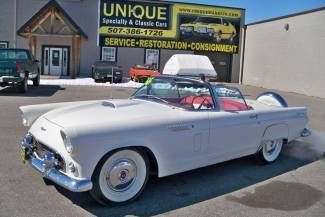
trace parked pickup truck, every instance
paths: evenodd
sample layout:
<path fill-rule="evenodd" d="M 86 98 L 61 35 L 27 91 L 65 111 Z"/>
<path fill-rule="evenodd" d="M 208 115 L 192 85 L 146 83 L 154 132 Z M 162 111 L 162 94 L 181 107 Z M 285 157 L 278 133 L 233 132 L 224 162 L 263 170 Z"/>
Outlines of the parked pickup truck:
<path fill-rule="evenodd" d="M 28 79 L 33 80 L 33 86 L 39 86 L 40 82 L 40 71 L 38 65 L 39 61 L 34 59 L 33 55 L 31 54 L 29 50 L 23 49 L 0 49 L 0 87 L 11 86 L 18 86 L 20 92 L 25 93 L 28 89 Z"/>

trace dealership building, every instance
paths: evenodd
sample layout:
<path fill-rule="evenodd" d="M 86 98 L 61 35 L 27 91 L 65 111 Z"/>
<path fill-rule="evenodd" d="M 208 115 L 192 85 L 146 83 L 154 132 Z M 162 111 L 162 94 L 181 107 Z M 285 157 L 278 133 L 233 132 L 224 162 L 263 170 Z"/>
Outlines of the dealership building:
<path fill-rule="evenodd" d="M 224 82 L 240 82 L 242 42 L 245 19 L 245 9 L 202 5 L 163 1 L 129 1 L 107 0 L 1 0 L 0 15 L 0 47 L 21 48 L 28 48 L 40 62 L 41 74 L 46 75 L 81 77 L 91 76 L 91 66 L 98 60 L 115 62 L 123 68 L 124 74 L 128 74 L 129 68 L 137 64 L 149 64 L 162 71 L 167 60 L 174 54 L 182 53 L 207 55 L 218 73 L 218 80 Z M 204 22 L 203 26 L 195 26 L 199 22 Z"/>
<path fill-rule="evenodd" d="M 131 66 L 138 64 L 149 64 L 162 71 L 166 62 L 172 55 L 182 53 L 208 55 L 218 75 L 218 81 L 225 82 L 231 82 L 299 93 L 312 96 L 325 97 L 325 60 L 325 7 L 261 21 L 245 25 L 245 9 L 165 1 L 124 0 L 1 0 L 0 15 L 0 47 L 21 48 L 30 49 L 34 55 L 40 62 L 41 74 L 48 75 L 78 77 L 86 77 L 91 75 L 91 66 L 98 60 L 114 62 L 122 67 L 126 77 Z"/>

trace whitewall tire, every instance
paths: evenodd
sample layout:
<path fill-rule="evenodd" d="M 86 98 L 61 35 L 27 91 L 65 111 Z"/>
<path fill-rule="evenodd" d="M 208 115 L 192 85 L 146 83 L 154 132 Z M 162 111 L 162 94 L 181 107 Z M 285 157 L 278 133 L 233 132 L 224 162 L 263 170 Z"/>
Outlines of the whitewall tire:
<path fill-rule="evenodd" d="M 149 162 L 146 155 L 134 149 L 124 149 L 111 153 L 103 158 L 95 170 L 93 177 L 93 187 L 90 193 L 97 201 L 105 205 L 121 205 L 134 200 L 141 194 L 148 180 L 149 172 Z"/>
<path fill-rule="evenodd" d="M 262 146 L 257 155 L 258 160 L 263 163 L 271 163 L 275 161 L 279 156 L 282 150 L 283 144 L 283 139 L 273 139 L 275 140 L 271 140 L 263 141 Z"/>

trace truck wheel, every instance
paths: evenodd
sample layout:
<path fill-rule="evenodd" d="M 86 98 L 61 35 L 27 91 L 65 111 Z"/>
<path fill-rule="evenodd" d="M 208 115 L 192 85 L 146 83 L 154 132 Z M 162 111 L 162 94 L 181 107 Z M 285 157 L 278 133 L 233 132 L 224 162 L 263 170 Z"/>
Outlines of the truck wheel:
<path fill-rule="evenodd" d="M 19 92 L 22 93 L 26 93 L 28 89 L 28 76 L 25 76 L 24 80 L 22 81 L 18 84 Z"/>
<path fill-rule="evenodd" d="M 263 143 L 261 149 L 256 153 L 256 157 L 258 162 L 264 164 L 268 164 L 274 162 L 279 156 L 282 150 L 283 143 L 283 139 L 273 139 L 275 140 L 271 140 L 263 141 Z"/>
<path fill-rule="evenodd" d="M 94 199 L 100 203 L 106 205 L 122 205 L 134 200 L 139 196 L 144 189 L 148 180 L 149 174 L 149 162 L 147 156 L 134 149 L 125 149 L 110 153 L 102 159 L 96 168 L 92 177 L 93 187 L 90 192 Z"/>
<path fill-rule="evenodd" d="M 40 85 L 40 74 L 38 73 L 37 77 L 36 77 L 32 80 L 33 82 L 33 86 L 35 86 L 35 87 Z"/>

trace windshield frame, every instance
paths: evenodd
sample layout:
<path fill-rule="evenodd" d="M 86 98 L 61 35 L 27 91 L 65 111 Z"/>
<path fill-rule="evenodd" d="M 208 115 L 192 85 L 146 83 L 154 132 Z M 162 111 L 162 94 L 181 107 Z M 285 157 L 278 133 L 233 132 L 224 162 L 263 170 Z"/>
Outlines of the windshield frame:
<path fill-rule="evenodd" d="M 215 87 L 226 88 L 228 89 L 237 91 L 242 99 L 243 99 L 243 101 L 247 109 L 248 109 L 248 111 L 250 106 L 248 105 L 244 96 L 240 90 L 240 89 L 236 87 L 228 86 L 220 84 L 210 84 L 211 88 L 213 92 L 214 98 L 216 99 L 219 106 L 219 111 L 229 112 L 233 112 L 246 111 L 244 110 L 235 110 L 229 111 L 221 109 L 220 102 L 219 103 L 219 98 L 216 93 L 215 91 Z"/>
<path fill-rule="evenodd" d="M 192 109 L 188 109 L 176 103 L 169 102 L 165 102 L 167 101 L 163 99 L 159 100 L 153 98 L 160 98 L 156 96 L 154 96 L 154 97 L 150 99 L 151 94 L 148 94 L 148 88 L 147 90 L 147 99 L 144 99 L 146 95 L 144 95 L 136 96 L 137 93 L 141 91 L 144 86 L 146 86 L 146 84 L 145 84 L 139 88 L 131 95 L 130 99 L 137 99 L 148 100 L 167 105 L 184 109 L 188 111 L 195 111 L 199 112 L 206 111 L 219 111 L 220 109 L 218 101 L 216 100 L 214 92 L 210 83 L 200 80 L 175 76 L 167 76 L 162 75 L 158 76 L 153 76 L 152 79 L 159 79 L 163 80 L 168 81 L 175 84 L 177 89 L 178 95 L 179 98 L 180 96 L 179 90 L 178 88 L 177 81 L 183 81 L 192 82 L 201 85 L 205 86 L 208 89 L 213 102 L 213 108 L 209 109 L 198 109 L 200 110 Z"/>

